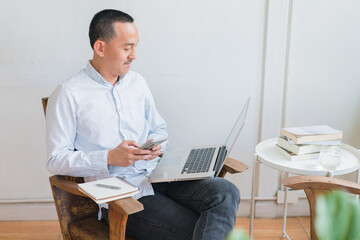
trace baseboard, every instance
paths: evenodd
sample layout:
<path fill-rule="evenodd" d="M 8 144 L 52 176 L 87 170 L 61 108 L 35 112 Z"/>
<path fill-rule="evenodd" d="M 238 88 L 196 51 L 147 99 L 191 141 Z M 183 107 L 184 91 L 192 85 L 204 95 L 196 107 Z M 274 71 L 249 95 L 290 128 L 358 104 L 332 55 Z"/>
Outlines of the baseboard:
<path fill-rule="evenodd" d="M 57 220 L 57 216 L 55 207 L 53 203 L 9 203 L 5 204 L 1 203 L 0 206 L 0 221 L 40 220 Z M 256 204 L 255 218 L 272 218 L 281 217 L 283 213 L 283 204 L 277 204 L 276 201 L 257 201 Z M 288 216 L 309 216 L 309 210 L 308 203 L 306 199 L 301 199 L 296 203 L 288 205 Z M 239 217 L 250 217 L 250 199 L 245 199 L 241 201 L 237 215 Z"/>
<path fill-rule="evenodd" d="M 58 220 L 56 210 L 54 203 L 13 203 L 9 204 L 0 204 L 0 221 L 10 221 L 31 220 Z"/>
<path fill-rule="evenodd" d="M 278 204 L 277 201 L 256 201 L 255 214 L 255 218 L 275 218 L 282 217 L 283 215 L 284 204 Z M 310 211 L 307 199 L 299 199 L 297 203 L 288 204 L 287 212 L 287 216 L 293 217 L 298 216 L 309 216 Z M 237 217 L 250 217 L 250 205 L 251 201 L 249 199 L 245 199 L 240 202 L 239 209 L 237 213 Z"/>

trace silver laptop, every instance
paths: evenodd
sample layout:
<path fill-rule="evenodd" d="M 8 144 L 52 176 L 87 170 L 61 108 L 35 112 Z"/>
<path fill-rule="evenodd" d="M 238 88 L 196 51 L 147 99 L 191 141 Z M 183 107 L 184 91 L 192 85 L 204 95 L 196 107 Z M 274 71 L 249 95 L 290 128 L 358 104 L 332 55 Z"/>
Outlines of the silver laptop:
<path fill-rule="evenodd" d="M 224 164 L 225 160 L 231 151 L 245 123 L 250 98 L 249 96 L 224 145 L 213 145 L 196 147 L 192 147 L 180 149 L 170 149 L 165 152 L 154 171 L 150 177 L 151 182 L 164 182 L 179 181 L 200 179 L 219 176 L 218 175 Z"/>

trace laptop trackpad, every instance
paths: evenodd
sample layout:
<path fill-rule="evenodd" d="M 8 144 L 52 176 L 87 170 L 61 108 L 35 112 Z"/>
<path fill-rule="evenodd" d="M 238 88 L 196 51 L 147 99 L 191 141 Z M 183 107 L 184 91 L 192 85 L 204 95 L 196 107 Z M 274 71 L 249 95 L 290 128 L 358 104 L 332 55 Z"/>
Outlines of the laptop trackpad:
<path fill-rule="evenodd" d="M 178 165 L 181 161 L 182 157 L 174 157 L 172 158 L 167 158 L 165 159 L 163 158 L 160 160 L 162 168 L 163 167 L 169 167 Z"/>
<path fill-rule="evenodd" d="M 173 149 L 175 150 L 171 150 L 165 153 L 163 157 L 160 159 L 160 163 L 162 167 L 168 167 L 175 166 L 180 164 L 184 156 L 185 149 Z"/>

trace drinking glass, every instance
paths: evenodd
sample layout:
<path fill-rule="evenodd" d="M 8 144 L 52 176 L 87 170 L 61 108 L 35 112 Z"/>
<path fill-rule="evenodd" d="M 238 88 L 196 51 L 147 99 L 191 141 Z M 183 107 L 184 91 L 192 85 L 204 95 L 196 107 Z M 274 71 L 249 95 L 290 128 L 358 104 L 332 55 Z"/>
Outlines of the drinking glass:
<path fill-rule="evenodd" d="M 340 146 L 329 146 L 323 145 L 321 148 L 319 158 L 320 165 L 324 168 L 328 170 L 334 170 L 339 167 L 341 160 L 341 150 Z"/>

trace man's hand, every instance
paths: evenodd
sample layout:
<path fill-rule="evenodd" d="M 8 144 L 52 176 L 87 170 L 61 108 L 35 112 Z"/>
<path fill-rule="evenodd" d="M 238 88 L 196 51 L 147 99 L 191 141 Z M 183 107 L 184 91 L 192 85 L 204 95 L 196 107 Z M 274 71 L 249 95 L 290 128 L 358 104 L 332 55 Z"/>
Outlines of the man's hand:
<path fill-rule="evenodd" d="M 108 157 L 108 165 L 114 165 L 124 167 L 129 166 L 135 162 L 135 161 L 142 160 L 151 160 L 156 158 L 157 157 L 156 153 L 160 154 L 160 151 L 161 147 L 157 146 L 155 147 L 151 150 L 147 150 L 137 149 L 140 147 L 135 141 L 131 141 L 125 140 L 114 149 L 113 150 L 109 150 Z M 132 148 L 131 146 L 135 147 L 137 148 Z"/>
<path fill-rule="evenodd" d="M 152 160 L 159 156 L 161 153 L 160 151 L 162 147 L 160 144 L 156 146 L 151 149 L 151 153 L 150 153 L 152 156 L 152 158 L 147 160 Z M 147 140 L 149 141 L 153 140 L 151 139 Z"/>

